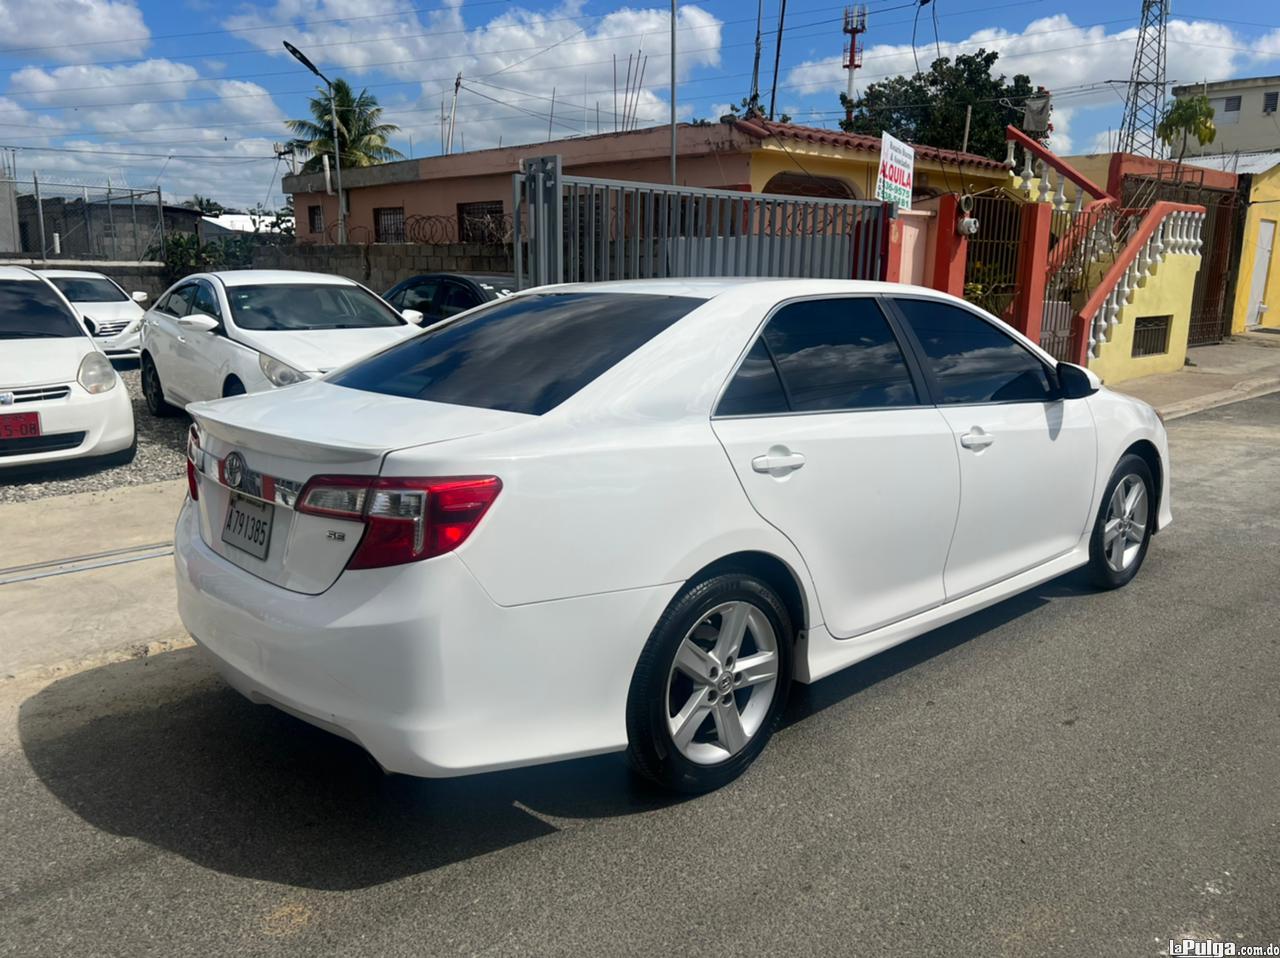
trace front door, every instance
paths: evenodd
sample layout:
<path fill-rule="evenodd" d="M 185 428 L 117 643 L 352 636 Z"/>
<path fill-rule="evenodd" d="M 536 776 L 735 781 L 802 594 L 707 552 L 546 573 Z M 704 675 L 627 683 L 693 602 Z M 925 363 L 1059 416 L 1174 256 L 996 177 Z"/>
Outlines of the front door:
<path fill-rule="evenodd" d="M 908 362 L 891 325 L 873 297 L 804 299 L 782 305 L 771 317 L 725 391 L 712 424 L 754 509 L 792 541 L 807 565 L 828 631 L 840 638 L 856 636 L 943 603 L 943 570 L 959 506 L 959 469 L 951 430 L 940 411 L 921 399 L 922 379 Z"/>
<path fill-rule="evenodd" d="M 1089 524 L 1097 464 L 1095 427 L 1087 399 L 1059 399 L 1056 377 L 1047 363 L 1016 339 L 995 320 L 959 306 L 937 300 L 893 297 L 892 302 L 902 315 L 929 379 L 929 388 L 951 430 L 961 472 L 961 504 L 944 576 L 948 602 L 1065 554 L 1079 543 Z"/>
<path fill-rule="evenodd" d="M 1265 301 L 1266 289 L 1269 282 L 1272 255 L 1275 243 L 1276 220 L 1260 220 L 1258 239 L 1254 257 L 1250 295 L 1247 317 L 1247 326 L 1254 327 L 1260 325 L 1269 306 Z"/>

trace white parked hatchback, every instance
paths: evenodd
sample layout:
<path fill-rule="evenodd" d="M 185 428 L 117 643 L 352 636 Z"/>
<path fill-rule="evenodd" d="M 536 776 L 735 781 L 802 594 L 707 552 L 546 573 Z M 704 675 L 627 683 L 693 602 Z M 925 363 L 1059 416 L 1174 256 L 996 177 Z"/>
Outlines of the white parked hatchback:
<path fill-rule="evenodd" d="M 1102 588 L 1123 586 L 1142 565 L 1151 534 L 1171 521 L 1166 433 L 1152 407 L 1104 389 L 1089 371 L 1054 360 L 989 314 L 932 290 L 847 280 L 660 280 L 539 289 L 480 307 L 317 381 L 275 393 L 190 406 L 189 496 L 175 529 L 178 602 L 184 624 L 236 689 L 362 744 L 386 770 L 439 777 L 626 749 L 639 771 L 670 788 L 699 792 L 732 780 L 757 756 L 778 724 L 791 682 L 811 682 L 905 640 L 1084 565 Z"/>
<path fill-rule="evenodd" d="M 35 465 L 65 460 L 103 457 L 117 463 L 133 457 L 135 434 L 131 402 L 122 381 L 109 360 L 95 344 L 69 302 L 50 282 L 26 268 L 0 266 L 0 468 Z"/>
<path fill-rule="evenodd" d="M 136 358 L 140 351 L 140 329 L 144 311 L 141 305 L 149 299 L 145 291 L 135 291 L 128 295 L 115 281 L 100 273 L 75 270 L 48 269 L 37 271 L 58 288 L 80 313 L 96 343 L 108 356 L 116 358 Z"/>
<path fill-rule="evenodd" d="M 168 289 L 147 313 L 142 326 L 141 382 L 148 409 L 159 417 L 192 402 L 293 385 L 321 375 L 370 352 L 415 334 L 423 315 L 410 309 L 400 314 L 364 286 L 342 277 L 297 271 L 243 270 L 191 275 Z"/>

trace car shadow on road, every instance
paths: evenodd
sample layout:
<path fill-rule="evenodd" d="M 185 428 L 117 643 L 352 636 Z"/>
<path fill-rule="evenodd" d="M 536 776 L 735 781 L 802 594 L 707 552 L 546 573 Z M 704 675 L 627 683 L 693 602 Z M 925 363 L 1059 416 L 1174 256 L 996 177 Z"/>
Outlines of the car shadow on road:
<path fill-rule="evenodd" d="M 24 752 L 40 781 L 56 798 L 94 828 L 138 839 L 221 873 L 325 890 L 361 889 L 499 850 L 558 831 L 554 819 L 608 818 L 659 810 L 681 800 L 651 789 L 632 776 L 621 756 L 611 755 L 449 780 L 422 780 L 382 773 L 359 747 L 269 707 L 253 705 L 220 682 L 192 648 L 138 661 L 112 664 L 57 680 L 22 704 L 18 724 Z M 883 680 L 1038 608 L 1054 597 L 1081 592 L 1070 580 L 1058 580 L 959 622 L 934 631 L 811 686 L 798 688 L 785 717 L 793 725 Z"/>

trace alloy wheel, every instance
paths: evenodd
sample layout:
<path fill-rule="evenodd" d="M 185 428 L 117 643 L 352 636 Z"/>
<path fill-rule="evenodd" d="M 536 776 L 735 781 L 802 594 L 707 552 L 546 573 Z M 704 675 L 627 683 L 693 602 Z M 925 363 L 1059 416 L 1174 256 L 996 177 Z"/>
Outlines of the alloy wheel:
<path fill-rule="evenodd" d="M 1103 550 L 1108 567 L 1116 573 L 1124 572 L 1137 559 L 1147 535 L 1149 500 L 1145 483 L 1138 475 L 1131 473 L 1124 476 L 1117 485 L 1111 497 L 1103 530 Z"/>
<path fill-rule="evenodd" d="M 764 724 L 777 689 L 780 661 L 777 635 L 764 612 L 747 601 L 732 601 L 714 608 L 687 632 L 678 649 L 667 680 L 667 727 L 676 748 L 687 760 L 702 765 L 718 764 L 741 752 L 754 738 Z"/>

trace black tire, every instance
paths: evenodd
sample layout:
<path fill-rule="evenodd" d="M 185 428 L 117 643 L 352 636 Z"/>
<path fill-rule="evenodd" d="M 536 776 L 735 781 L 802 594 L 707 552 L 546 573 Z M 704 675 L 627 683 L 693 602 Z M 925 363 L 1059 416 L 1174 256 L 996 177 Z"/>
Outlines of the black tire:
<path fill-rule="evenodd" d="M 144 353 L 140 360 L 140 375 L 142 392 L 149 412 L 155 417 L 162 418 L 173 416 L 177 410 L 164 399 L 161 382 L 153 360 L 149 355 Z"/>
<path fill-rule="evenodd" d="M 1120 588 L 1133 579 L 1142 565 L 1149 547 L 1157 516 L 1155 486 L 1149 466 L 1142 457 L 1128 453 L 1118 463 L 1105 489 L 1091 536 L 1089 569 L 1092 580 L 1098 588 L 1108 590 Z M 1138 517 L 1129 516 L 1127 523 L 1121 520 L 1120 527 L 1128 545 L 1121 543 L 1117 546 L 1115 538 L 1108 540 L 1108 525 L 1115 516 L 1113 501 L 1122 483 L 1132 483 L 1135 479 L 1141 483 L 1145 506 Z M 1124 557 L 1121 568 L 1116 569 L 1117 548 Z M 1133 542 L 1133 535 L 1141 537 L 1137 543 Z"/>
<path fill-rule="evenodd" d="M 663 788 L 695 795 L 717 789 L 737 778 L 764 749 L 780 721 L 793 675 L 794 627 L 783 602 L 769 584 L 746 572 L 726 572 L 689 585 L 673 600 L 652 631 L 633 674 L 627 704 L 628 757 L 635 771 Z M 672 673 L 677 653 L 695 628 L 709 628 L 717 610 L 731 603 L 745 603 L 764 617 L 772 631 L 776 652 L 776 680 L 762 720 L 739 751 L 711 764 L 691 760 L 675 745 L 668 722 L 673 713 L 670 704 L 678 681 L 689 681 Z M 766 687 L 729 688 L 726 707 L 746 712 L 751 698 Z M 713 706 L 700 722 L 704 737 L 717 738 L 719 725 Z M 750 641 L 758 652 L 766 648 L 750 626 L 743 641 L 742 650 Z M 710 685 L 704 690 L 710 695 L 714 690 Z"/>
<path fill-rule="evenodd" d="M 136 436 L 129 448 L 104 456 L 101 461 L 102 465 L 109 467 L 117 467 L 127 465 L 133 461 L 136 455 L 137 449 L 137 439 Z"/>
<path fill-rule="evenodd" d="M 246 394 L 246 390 L 244 385 L 236 376 L 231 376 L 225 382 L 223 387 L 222 396 L 224 398 Z"/>

